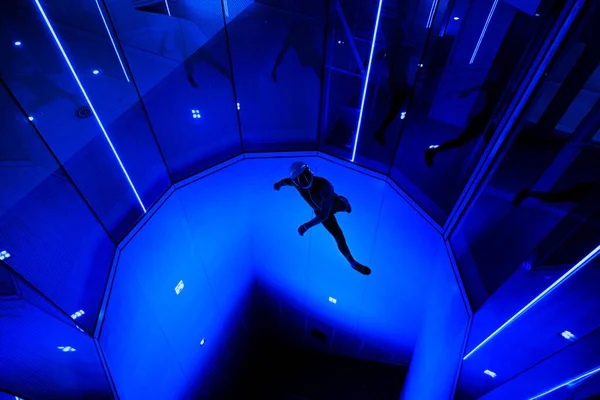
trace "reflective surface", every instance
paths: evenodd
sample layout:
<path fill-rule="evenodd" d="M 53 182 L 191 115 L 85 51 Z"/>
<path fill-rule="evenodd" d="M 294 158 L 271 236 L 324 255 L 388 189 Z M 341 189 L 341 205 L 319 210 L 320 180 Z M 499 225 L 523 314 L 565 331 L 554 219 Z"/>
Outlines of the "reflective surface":
<path fill-rule="evenodd" d="M 598 280 L 598 255 L 600 251 L 600 180 L 598 131 L 600 127 L 600 59 L 598 51 L 600 33 L 597 26 L 598 4 L 589 4 L 583 10 L 529 102 L 497 167 L 475 202 L 451 237 L 451 243 L 472 307 L 476 310 L 467 344 L 458 393 L 465 398 L 501 398 L 519 381 L 517 393 L 536 394 L 526 389 L 520 375 L 539 369 L 546 371 L 546 377 L 532 373 L 529 379 L 535 379 L 538 394 L 550 389 L 568 376 L 577 376 L 593 366 L 597 339 L 587 340 L 600 326 L 596 317 L 600 311 Z M 556 357 L 569 366 L 562 374 L 548 372 L 548 367 L 540 367 Z M 584 346 L 580 340 L 591 350 L 589 355 L 577 356 L 569 349 Z M 564 398 L 572 391 L 552 393 L 553 398 Z M 495 377 L 484 375 L 485 370 L 494 371 Z"/>
<path fill-rule="evenodd" d="M 24 398 L 72 398 L 73 392 L 84 398 L 105 399 L 112 399 L 112 394 L 92 337 L 82 332 L 76 323 L 8 268 L 0 263 L 0 318 L 2 322 L 0 329 L 0 354 L 2 354 L 2 374 L 0 374 L 0 387 Z"/>

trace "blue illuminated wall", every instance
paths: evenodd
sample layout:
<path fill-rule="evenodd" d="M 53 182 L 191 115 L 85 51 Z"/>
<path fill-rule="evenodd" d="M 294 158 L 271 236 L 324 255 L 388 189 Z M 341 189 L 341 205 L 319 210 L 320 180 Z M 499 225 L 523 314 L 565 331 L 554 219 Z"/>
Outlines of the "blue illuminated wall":
<path fill-rule="evenodd" d="M 354 257 L 373 268 L 373 275 L 366 277 L 354 272 L 338 251 L 332 237 L 319 225 L 301 238 L 296 227 L 312 218 L 310 210 L 293 188 L 283 188 L 278 193 L 272 189 L 273 183 L 286 176 L 287 167 L 294 158 L 244 159 L 176 190 L 145 218 L 121 247 L 100 340 L 119 394 L 123 399 L 162 394 L 166 397 L 185 397 L 202 389 L 203 379 L 230 350 L 229 340 L 246 311 L 254 284 L 260 284 L 264 292 L 311 319 L 362 339 L 365 347 L 376 344 L 394 356 L 394 363 L 409 363 L 417 342 L 422 342 L 422 332 L 437 329 L 421 315 L 443 300 L 434 296 L 429 302 L 422 297 L 424 293 L 441 293 L 451 287 L 448 276 L 441 284 L 430 277 L 453 274 L 440 235 L 384 181 L 352 169 L 351 165 L 313 157 L 303 157 L 318 175 L 326 176 L 334 185 L 337 192 L 351 200 L 352 214 L 337 214 Z M 441 322 L 453 327 L 465 322 L 457 313 L 447 315 L 458 320 Z M 184 287 L 178 295 L 175 289 L 181 280 Z M 336 298 L 337 304 L 330 303 L 329 297 Z M 152 386 L 144 385 L 145 380 L 154 382 Z"/>

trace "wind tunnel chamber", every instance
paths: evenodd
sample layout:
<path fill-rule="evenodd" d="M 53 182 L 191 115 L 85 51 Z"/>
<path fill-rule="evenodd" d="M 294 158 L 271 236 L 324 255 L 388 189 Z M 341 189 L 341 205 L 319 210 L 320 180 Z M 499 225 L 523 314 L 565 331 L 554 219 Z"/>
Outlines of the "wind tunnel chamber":
<path fill-rule="evenodd" d="M 505 398 L 507 392 L 526 399 L 544 392 L 583 399 L 596 393 L 596 332 L 595 266 L 600 236 L 597 221 L 597 169 L 588 167 L 598 159 L 598 33 L 594 25 L 598 4 L 581 0 L 323 0 L 128 0 L 4 0 L 0 5 L 0 399 L 240 399 L 438 399 Z M 352 269 L 329 231 L 320 223 L 301 236 L 297 230 L 316 215 L 292 186 L 273 190 L 294 161 L 304 161 L 316 177 L 325 177 L 352 207 L 334 215 L 354 258 L 373 270 L 367 277 Z M 553 334 L 535 339 L 539 329 Z M 571 366 L 548 374 L 563 363 Z"/>

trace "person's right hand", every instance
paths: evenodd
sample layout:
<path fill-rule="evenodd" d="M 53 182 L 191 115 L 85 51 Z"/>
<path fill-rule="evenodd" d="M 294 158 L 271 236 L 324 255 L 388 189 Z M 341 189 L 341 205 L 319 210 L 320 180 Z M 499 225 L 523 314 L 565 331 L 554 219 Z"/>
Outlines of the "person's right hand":
<path fill-rule="evenodd" d="M 278 183 L 275 183 L 273 186 L 273 187 L 275 191 L 279 191 L 280 189 L 280 185 L 279 187 Z"/>

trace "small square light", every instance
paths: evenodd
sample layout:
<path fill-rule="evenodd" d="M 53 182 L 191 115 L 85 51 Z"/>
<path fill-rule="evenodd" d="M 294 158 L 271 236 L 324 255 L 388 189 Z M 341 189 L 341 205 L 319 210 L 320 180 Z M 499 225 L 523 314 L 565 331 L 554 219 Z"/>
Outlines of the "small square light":
<path fill-rule="evenodd" d="M 203 346 L 204 345 L 206 340 L 205 339 L 204 337 L 200 342 L 200 346 Z"/>
<path fill-rule="evenodd" d="M 337 299 L 333 298 L 334 297 L 329 297 L 329 302 L 334 303 L 332 304 L 336 304 L 337 303 Z"/>
<path fill-rule="evenodd" d="M 486 369 L 483 373 L 493 378 L 495 378 L 497 376 L 495 372 L 491 371 Z"/>
<path fill-rule="evenodd" d="M 575 334 L 574 336 L 570 331 L 566 330 L 559 334 L 565 339 L 572 341 L 576 340 Z"/>
<path fill-rule="evenodd" d="M 7 259 L 11 257 L 11 254 L 6 251 L 0 251 L 0 261 L 5 261 L 3 260 Z"/>
<path fill-rule="evenodd" d="M 182 280 L 176 285 L 175 290 L 176 294 L 179 295 L 183 289 L 184 288 L 184 284 Z"/>
<path fill-rule="evenodd" d="M 455 17 L 453 18 L 455 21 L 459 20 L 459 17 Z"/>

